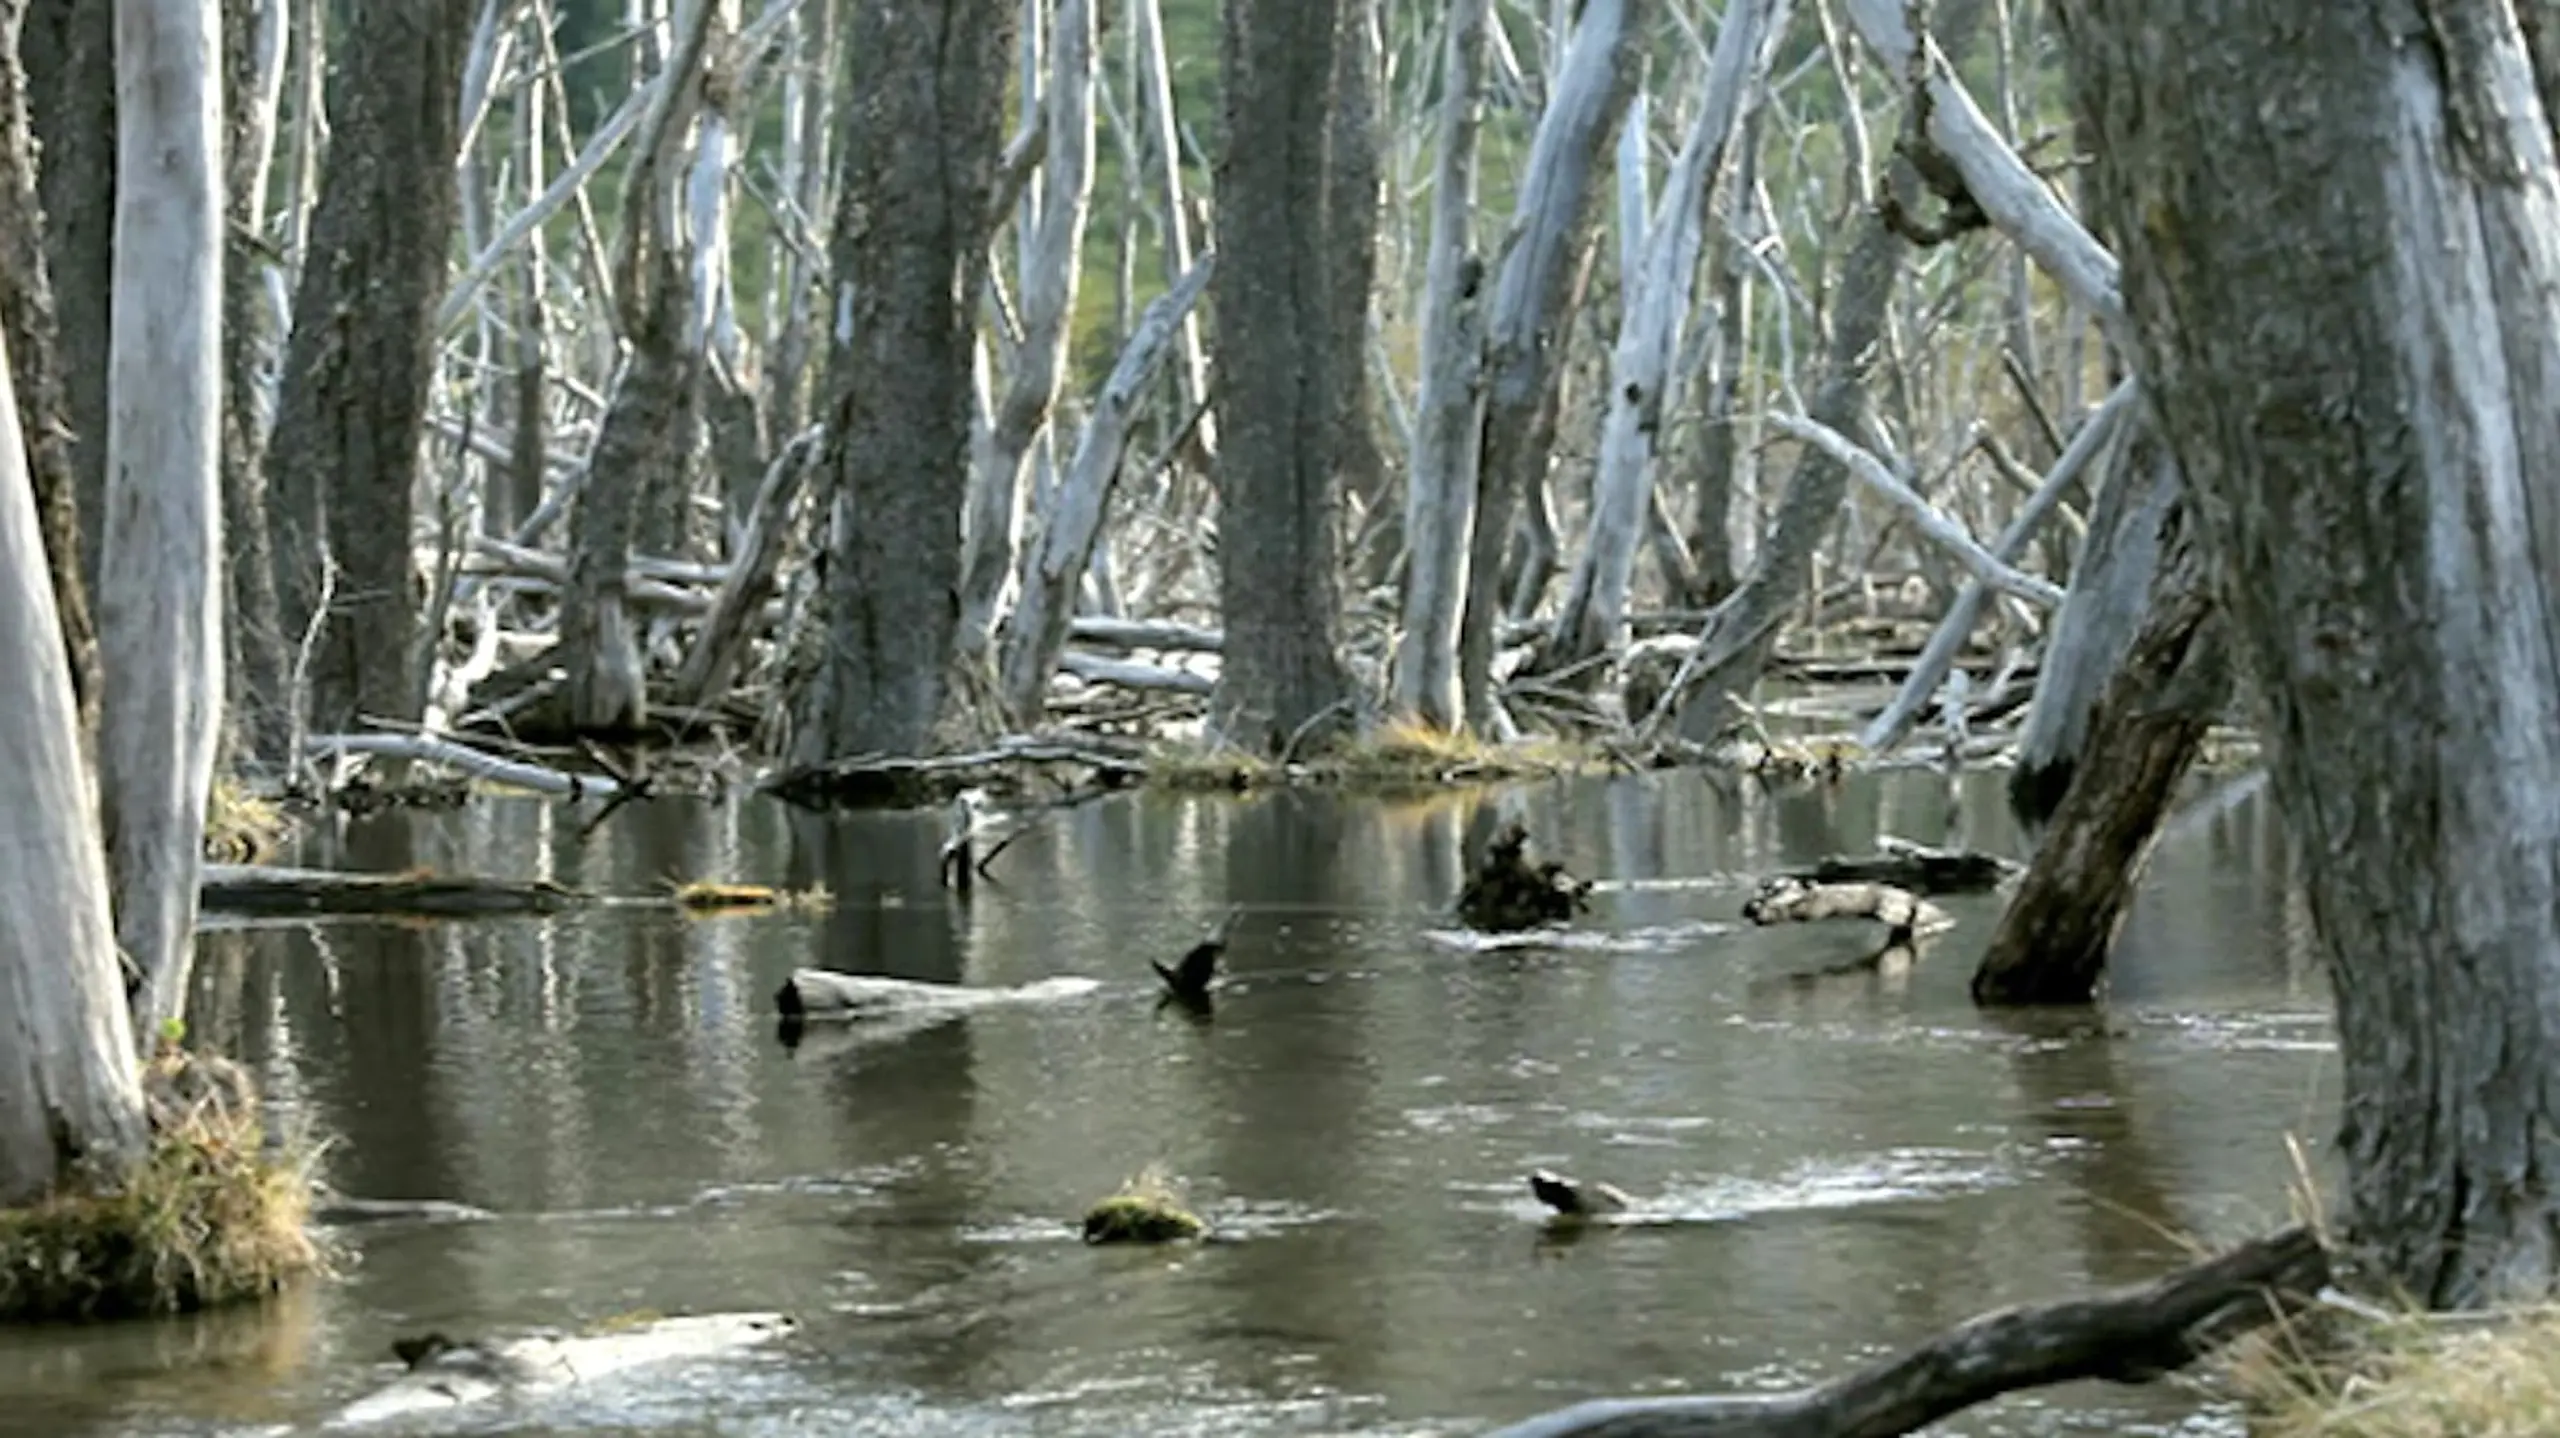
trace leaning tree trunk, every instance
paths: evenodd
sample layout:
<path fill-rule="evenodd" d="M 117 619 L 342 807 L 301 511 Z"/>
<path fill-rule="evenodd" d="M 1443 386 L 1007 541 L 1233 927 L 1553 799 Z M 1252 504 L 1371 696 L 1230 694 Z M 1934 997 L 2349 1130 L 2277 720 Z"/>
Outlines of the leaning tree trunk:
<path fill-rule="evenodd" d="M 1493 283 L 1486 323 L 1485 416 L 1459 644 L 1459 663 L 1469 723 L 1482 728 L 1493 721 L 1495 630 L 1503 605 L 1503 562 L 1520 497 L 1545 470 L 1553 430 L 1540 422 L 1553 398 L 1570 318 L 1565 296 L 1594 196 L 1596 167 L 1632 100 L 1652 8 L 1647 0 L 1592 0 L 1583 9 L 1530 148 L 1515 202 L 1512 240 Z"/>
<path fill-rule="evenodd" d="M 321 731 L 347 730 L 359 714 L 413 720 L 425 698 L 418 578 L 412 572 L 413 505 L 434 357 L 433 317 L 442 294 L 459 203 L 453 178 L 463 69 L 479 5 L 473 0 L 357 0 L 328 79 L 329 142 L 296 291 L 277 414 L 268 453 L 274 561 L 286 635 L 297 640 L 321 619 L 308 677 L 308 720 Z"/>
<path fill-rule="evenodd" d="M 831 245 L 836 267 L 835 325 L 824 463 L 835 497 L 825 587 L 828 633 L 825 657 L 801 697 L 795 757 L 805 762 L 861 752 L 919 753 L 930 745 L 948 694 L 972 412 L 973 318 L 986 245 L 1017 7 L 1009 0 L 857 0 L 852 13 L 842 103 L 844 173 Z"/>
<path fill-rule="evenodd" d="M 1338 216 L 1328 126 L 1343 75 L 1337 60 L 1354 18 L 1349 0 L 1225 0 L 1221 73 L 1226 121 L 1215 181 L 1218 264 L 1210 283 L 1219 337 L 1220 593 L 1226 640 L 1211 716 L 1212 732 L 1250 753 L 1279 754 L 1348 698 L 1351 683 L 1339 653 L 1340 606 L 1334 520 L 1351 411 L 1342 396 L 1363 374 L 1362 352 L 1345 344 L 1344 306 L 1366 300 L 1349 294 L 1326 242 L 1374 216 Z"/>
<path fill-rule="evenodd" d="M 141 1152 L 144 1124 L 132 1024 L 119 981 L 105 869 L 69 679 L 4 347 L 0 345 L 0 672 L 13 676 L 12 700 L 0 712 L 0 855 L 0 1207 L 26 1202 L 92 1165 L 112 1176 Z"/>
<path fill-rule="evenodd" d="M 2560 459 L 2560 187 L 2552 121 L 2510 9 L 2339 0 L 2316 6 L 2207 0 L 2081 0 L 2062 9 L 2077 105 L 2094 141 L 2097 208 L 2120 245 L 2142 376 L 2195 499 L 2235 643 L 2264 693 L 2273 792 L 2294 836 L 2338 999 L 2350 1231 L 2408 1293 L 2437 1308 L 2549 1295 L 2560 1283 L 2560 1091 L 2560 801 L 2560 578 L 2560 500 L 2545 476 Z"/>
<path fill-rule="evenodd" d="M 17 59 L 27 0 L 0 0 L 0 326 L 16 366 L 28 471 L 32 479 L 82 734 L 95 735 L 98 651 L 87 596 L 73 439 L 57 344 L 56 324 L 25 72 Z"/>
<path fill-rule="evenodd" d="M 1465 595 L 1483 425 L 1483 262 L 1473 243 L 1478 141 L 1491 0 L 1455 0 L 1447 19 L 1421 335 L 1420 381 L 1406 494 L 1407 569 L 1402 608 L 1403 628 L 1394 664 L 1394 706 L 1399 712 L 1436 729 L 1457 729 L 1465 719 L 1458 666 L 1458 632 Z"/>
<path fill-rule="evenodd" d="M 2085 1004 L 2095 997 L 2112 944 L 2132 903 L 2143 863 L 2208 730 L 2230 699 L 2231 675 L 2188 505 L 2172 504 L 2157 539 L 2159 557 L 2142 622 L 2086 721 L 2083 761 L 1990 941 L 1971 984 L 1976 1001 L 1985 1004 Z M 2174 489 L 2176 470 L 2155 447 L 2144 445 L 2150 468 Z"/>
<path fill-rule="evenodd" d="M 119 160 L 105 513 L 100 558 L 100 791 L 118 941 L 135 971 L 135 1016 L 148 1031 L 182 1013 L 198 896 L 204 820 L 223 705 L 220 478 L 222 257 L 226 242 L 220 94 L 221 56 L 219 0 L 117 0 Z"/>

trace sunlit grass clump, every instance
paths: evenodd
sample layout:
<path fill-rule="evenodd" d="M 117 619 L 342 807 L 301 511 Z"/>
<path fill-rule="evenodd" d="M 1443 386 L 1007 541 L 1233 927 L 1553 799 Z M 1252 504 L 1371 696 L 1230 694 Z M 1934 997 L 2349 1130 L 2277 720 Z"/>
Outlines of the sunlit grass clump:
<path fill-rule="evenodd" d="M 2254 1340 L 2232 1364 L 2231 1379 L 2250 1409 L 2250 1432 L 2269 1438 L 2534 1438 L 2560 1433 L 2560 1308 L 2508 1314 L 2324 1316 L 2320 1341 L 2307 1346 L 2299 1333 L 2284 1331 Z"/>
<path fill-rule="evenodd" d="M 1207 1231 L 1205 1222 L 1184 1206 L 1168 1177 L 1159 1166 L 1150 1165 L 1116 1192 L 1093 1205 L 1083 1217 L 1082 1232 L 1086 1243 L 1162 1243 L 1197 1238 Z"/>
<path fill-rule="evenodd" d="M 822 913 L 833 909 L 832 893 L 822 884 L 802 890 L 786 890 L 763 885 L 697 880 L 676 884 L 672 891 L 673 902 L 683 912 L 700 917 L 778 911 Z"/>
<path fill-rule="evenodd" d="M 267 861 L 276 853 L 288 825 L 282 810 L 274 802 L 253 793 L 235 777 L 224 775 L 216 777 L 209 794 L 204 823 L 204 854 L 209 860 L 220 863 L 253 864 Z"/>
<path fill-rule="evenodd" d="M 326 1254 L 307 1227 L 313 1185 L 308 1153 L 292 1147 L 269 1151 L 246 1073 L 226 1060 L 186 1053 L 171 1044 L 147 1064 L 145 1079 L 155 1132 L 141 1165 L 116 1186 L 61 1193 L 24 1209 L 0 1210 L 0 1322 L 77 1320 L 180 1313 L 264 1296 L 326 1266 Z"/>
<path fill-rule="evenodd" d="M 1275 764 L 1233 747 L 1167 743 L 1153 747 L 1146 758 L 1146 782 L 1152 786 L 1180 792 L 1243 791 L 1280 782 L 1284 772 Z"/>
<path fill-rule="evenodd" d="M 1602 767 L 1600 756 L 1561 740 L 1540 737 L 1502 744 L 1461 731 L 1446 731 L 1415 721 L 1398 719 L 1284 766 L 1234 748 L 1168 744 L 1155 748 L 1147 759 L 1147 783 L 1176 791 L 1247 791 L 1286 783 L 1329 784 L 1355 790 L 1389 792 L 1548 777 Z"/>

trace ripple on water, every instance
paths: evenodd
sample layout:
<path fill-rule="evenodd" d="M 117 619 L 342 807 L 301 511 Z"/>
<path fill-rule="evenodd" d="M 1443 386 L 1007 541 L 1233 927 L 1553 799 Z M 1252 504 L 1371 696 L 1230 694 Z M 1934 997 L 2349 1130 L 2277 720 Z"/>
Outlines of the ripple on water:
<path fill-rule="evenodd" d="M 2010 1186 L 2023 1180 L 2016 1150 L 1977 1152 L 1945 1148 L 1904 1147 L 1843 1159 L 1810 1161 L 1779 1177 L 1767 1179 L 1727 1174 L 1702 1181 L 1676 1182 L 1654 1193 L 1629 1193 L 1633 1205 L 1625 1212 L 1598 1217 L 1598 1222 L 1623 1226 L 1651 1226 L 1732 1222 L 1758 1216 L 1932 1200 Z M 1504 1188 L 1503 1210 L 1541 1220 L 1553 1215 L 1516 1185 Z"/>
<path fill-rule="evenodd" d="M 1441 946 L 1475 954 L 1525 949 L 1551 949 L 1584 952 L 1629 953 L 1666 953 L 1687 948 L 1700 940 L 1738 931 L 1739 924 L 1703 918 L 1621 929 L 1593 929 L 1558 926 L 1542 926 L 1516 931 L 1492 933 L 1456 928 L 1430 928 L 1423 930 L 1423 937 Z"/>

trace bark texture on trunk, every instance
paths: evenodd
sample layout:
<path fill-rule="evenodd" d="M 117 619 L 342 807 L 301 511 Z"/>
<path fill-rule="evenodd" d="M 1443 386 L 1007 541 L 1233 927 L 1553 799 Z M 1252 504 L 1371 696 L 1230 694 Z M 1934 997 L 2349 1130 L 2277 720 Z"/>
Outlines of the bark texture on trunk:
<path fill-rule="evenodd" d="M 12 700 L 0 712 L 0 846 L 0 1206 L 19 1204 L 54 1188 L 84 1164 L 101 1164 L 110 1174 L 141 1151 L 144 1125 L 133 1031 L 119 976 L 101 845 L 53 598 L 4 351 L 0 346 L 0 672 L 14 676 Z"/>
<path fill-rule="evenodd" d="M 2082 763 L 1988 945 L 1972 983 L 1973 997 L 1982 1004 L 2085 1004 L 2095 996 L 2115 937 L 2131 907 L 2145 859 L 2209 728 L 2230 697 L 2231 679 L 2222 632 L 2206 583 L 2205 564 L 2186 505 L 2172 504 L 2162 524 L 2157 565 L 2141 624 L 2088 716 Z M 2176 475 L 2154 455 L 2172 487 Z"/>
<path fill-rule="evenodd" d="M 225 248 L 219 0 L 115 0 L 120 140 L 107 472 L 100 564 L 100 794 L 118 940 L 135 971 L 135 1018 L 148 1028 L 181 1014 L 192 947 L 207 802 L 223 705 L 220 478 L 222 257 Z"/>
<path fill-rule="evenodd" d="M 226 667 L 231 729 L 260 753 L 276 758 L 290 723 L 286 705 L 289 671 L 268 532 L 264 450 L 269 416 L 266 378 L 275 357 L 274 311 L 267 301 L 264 214 L 274 148 L 285 40 L 281 0 L 223 0 L 225 174 L 230 231 L 224 265 L 222 314 L 224 361 L 221 455 L 226 576 Z"/>
<path fill-rule="evenodd" d="M 18 51 L 25 66 L 34 136 L 39 147 L 38 178 L 56 334 L 55 349 L 74 487 L 68 513 L 76 514 L 80 577 L 95 584 L 99 544 L 98 516 L 104 490 L 112 245 L 117 144 L 115 110 L 114 6 L 101 0 L 27 0 Z M 42 389 L 20 384 L 22 399 L 42 405 L 48 399 Z M 52 502 L 40 488 L 52 534 Z"/>
<path fill-rule="evenodd" d="M 0 0 L 0 326 L 14 364 L 26 463 L 32 481 L 82 735 L 95 735 L 97 696 L 97 642 L 88 601 L 74 441 L 62 370 L 29 102 L 29 80 L 19 61 L 20 39 L 28 12 L 27 0 Z"/>
<path fill-rule="evenodd" d="M 445 289 L 448 253 L 459 210 L 454 179 L 463 68 L 478 6 L 473 0 L 357 0 L 329 76 L 327 106 L 332 128 L 296 292 L 277 416 L 268 455 L 277 584 L 287 636 L 301 636 L 321 603 L 323 549 L 339 573 L 312 658 L 308 720 L 315 732 L 353 730 L 357 714 L 414 720 L 424 696 L 417 630 L 422 597 L 412 567 L 412 520 L 433 357 L 435 311 Z"/>
<path fill-rule="evenodd" d="M 1335 514 L 1354 410 L 1346 397 L 1363 381 L 1362 351 L 1345 337 L 1359 332 L 1346 260 L 1327 251 L 1374 221 L 1374 215 L 1338 215 L 1346 188 L 1334 173 L 1337 104 L 1358 7 L 1346 0 L 1226 0 L 1221 73 L 1226 118 L 1216 174 L 1218 266 L 1209 283 L 1218 327 L 1221 604 L 1226 636 L 1223 667 L 1211 711 L 1211 731 L 1248 752 L 1276 755 L 1347 698 L 1351 686 L 1339 654 L 1340 604 Z"/>
<path fill-rule="evenodd" d="M 836 267 L 826 441 L 822 473 L 835 491 L 825 589 L 827 639 L 824 655 L 802 696 L 794 756 L 802 762 L 869 752 L 912 754 L 928 749 L 945 708 L 956 629 L 971 422 L 974 303 L 982 275 L 1018 6 L 1007 0 L 856 0 L 847 37 L 849 59 L 839 108 L 844 169 L 831 245 Z"/>
<path fill-rule="evenodd" d="M 2342 1045 L 2350 1230 L 2412 1295 L 2441 1308 L 2551 1293 L 2560 1280 L 2560 1041 L 2560 578 L 2560 499 L 2545 477 L 2560 453 L 2560 174 L 2529 51 L 2507 6 L 2420 6 L 2353 0 L 2307 7 L 2266 0 L 2079 0 L 2062 8 L 2077 105 L 2095 143 L 2097 209 L 2120 245 L 2141 370 L 2196 503 L 2235 643 L 2263 690 L 2274 792 L 2305 862 L 2311 907 L 2331 961 Z"/>

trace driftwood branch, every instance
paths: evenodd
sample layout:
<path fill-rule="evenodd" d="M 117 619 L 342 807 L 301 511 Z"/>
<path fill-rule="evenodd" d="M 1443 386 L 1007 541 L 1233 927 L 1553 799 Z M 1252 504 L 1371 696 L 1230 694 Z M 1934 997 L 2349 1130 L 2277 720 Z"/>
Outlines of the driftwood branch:
<path fill-rule="evenodd" d="M 2089 1298 L 2007 1308 L 1979 1316 L 1924 1343 L 1820 1387 L 1778 1396 L 1597 1400 L 1560 1409 L 1499 1430 L 1493 1438 L 1893 1438 L 2008 1392 L 2084 1379 L 2139 1383 L 2173 1372 L 2220 1345 L 2307 1302 L 2329 1280 L 2329 1257 L 2314 1233 L 2298 1226 L 2148 1283 Z"/>

